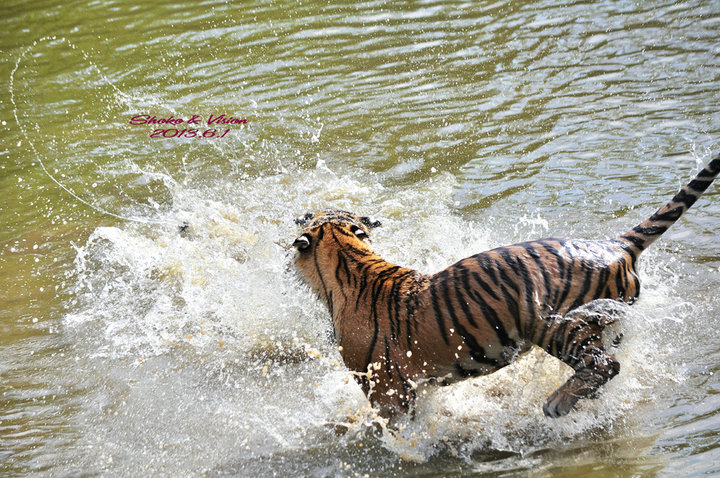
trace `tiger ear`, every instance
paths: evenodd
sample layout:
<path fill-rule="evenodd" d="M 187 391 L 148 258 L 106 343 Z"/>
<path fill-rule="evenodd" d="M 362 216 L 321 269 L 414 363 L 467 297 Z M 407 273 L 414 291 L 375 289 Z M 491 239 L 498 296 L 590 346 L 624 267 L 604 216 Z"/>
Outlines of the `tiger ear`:
<path fill-rule="evenodd" d="M 304 225 L 313 217 L 313 213 L 306 213 L 304 216 L 297 218 L 294 220 L 295 224 L 300 225 Z"/>
<path fill-rule="evenodd" d="M 362 239 L 366 239 L 368 236 L 364 229 L 358 226 L 353 226 L 351 230 L 358 238 Z"/>
<path fill-rule="evenodd" d="M 382 225 L 380 221 L 372 221 L 369 217 L 365 216 L 364 216 L 360 218 L 362 223 L 369 228 L 373 228 L 378 227 Z"/>

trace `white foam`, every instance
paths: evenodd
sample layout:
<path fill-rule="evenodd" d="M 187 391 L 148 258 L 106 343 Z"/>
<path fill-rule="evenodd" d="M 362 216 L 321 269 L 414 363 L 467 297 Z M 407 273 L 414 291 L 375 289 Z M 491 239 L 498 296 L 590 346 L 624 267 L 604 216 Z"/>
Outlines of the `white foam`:
<path fill-rule="evenodd" d="M 302 448 L 308 432 L 325 436 L 327 424 L 340 424 L 348 430 L 345 440 L 362 442 L 376 417 L 344 365 L 331 339 L 328 312 L 294 276 L 290 244 L 298 230 L 292 219 L 305 212 L 330 207 L 351 210 L 385 222 L 373 235 L 376 250 L 389 260 L 432 273 L 467 255 L 498 245 L 500 236 L 522 240 L 526 234 L 548 227 L 541 217 L 512 221 L 479 224 L 451 214 L 453 176 L 442 174 L 408 188 L 389 190 L 371 180 L 338 174 L 322 161 L 314 170 L 288 172 L 262 178 L 211 185 L 212 199 L 205 189 L 178 188 L 175 192 L 175 208 L 166 219 L 190 221 L 190 238 L 181 237 L 175 228 L 156 228 L 131 224 L 121 228 L 98 228 L 78 251 L 75 272 L 77 302 L 65 319 L 66 330 L 88 346 L 93 357 L 133 362 L 164 357 L 190 361 L 209 377 L 209 391 L 222 394 L 251 394 L 239 406 L 232 397 L 220 400 L 218 420 L 271 423 L 266 441 L 239 431 L 244 445 L 263 453 Z M 543 417 L 541 407 L 548 395 L 569 376 L 569 368 L 537 350 L 496 374 L 421 393 L 415 420 L 401 419 L 398 431 L 385 431 L 381 444 L 405 460 L 424 461 L 443 450 L 469 458 L 474 451 L 492 449 L 525 455 L 625 420 L 636 405 L 650 399 L 653 385 L 661 379 L 681 380 L 663 361 L 667 355 L 658 344 L 663 322 L 678 316 L 677 310 L 658 315 L 658 310 L 676 307 L 667 271 L 655 271 L 652 256 L 643 278 L 650 287 L 616 328 L 626 339 L 618 353 L 623 369 L 596 400 L 584 400 L 569 416 L 554 420 Z M 259 382 L 264 389 L 260 396 L 281 394 L 280 405 L 254 397 Z M 186 400 L 199 399 L 191 392 Z"/>

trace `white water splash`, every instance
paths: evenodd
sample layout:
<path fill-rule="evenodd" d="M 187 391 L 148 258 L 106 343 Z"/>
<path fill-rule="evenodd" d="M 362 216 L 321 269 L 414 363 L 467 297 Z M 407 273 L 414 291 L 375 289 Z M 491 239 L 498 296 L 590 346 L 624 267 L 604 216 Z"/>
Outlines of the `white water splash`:
<path fill-rule="evenodd" d="M 375 415 L 342 362 L 331 339 L 327 311 L 296 278 L 291 265 L 292 250 L 288 247 L 297 231 L 292 219 L 303 213 L 328 207 L 351 210 L 385 222 L 373 236 L 375 249 L 387 259 L 432 273 L 467 255 L 499 245 L 503 235 L 450 214 L 454 179 L 447 174 L 402 190 L 388 190 L 378 184 L 338 174 L 321 161 L 315 169 L 238 182 L 217 184 L 201 191 L 187 188 L 176 190 L 174 218 L 181 213 L 190 223 L 189 237 L 179 235 L 176 228 L 151 228 L 141 225 L 118 228 L 98 228 L 78 251 L 75 267 L 75 302 L 65 320 L 66 332 L 89 347 L 90 358 L 133 364 L 153 395 L 162 392 L 164 380 L 153 381 L 140 367 L 159 360 L 185 361 L 205 376 L 202 396 L 216 395 L 214 417 L 177 415 L 195 428 L 206 421 L 236 423 L 235 437 L 253 453 L 265 455 L 307 449 L 309 436 L 332 443 L 326 427 L 338 425 L 347 430 L 343 439 L 355 446 L 364 443 Z M 477 451 L 494 450 L 524 455 L 633 419 L 629 411 L 650 398 L 659 373 L 666 380 L 679 380 L 678 375 L 663 364 L 657 321 L 665 322 L 672 311 L 658 316 L 658 310 L 672 305 L 671 284 L 654 272 L 646 273 L 651 289 L 616 328 L 627 336 L 618 356 L 624 368 L 596 400 L 584 400 L 570 416 L 551 421 L 543 416 L 541 407 L 548 395 L 569 376 L 569 368 L 537 350 L 498 373 L 445 388 L 422 391 L 415 419 L 401 419 L 397 429 L 383 432 L 382 446 L 404 461 L 423 462 L 443 451 L 467 460 Z M 199 397 L 186 366 L 162 374 L 187 388 L 188 397 L 176 397 L 170 406 L 184 409 Z M 216 463 L 237 448 L 222 429 L 209 433 L 219 437 L 207 463 Z M 513 220 L 494 225 L 516 240 L 526 239 Z M 153 398 L 135 397 L 136 406 L 157 408 Z M 268 434 L 260 440 L 252 423 L 262 423 Z M 154 426 L 130 420 L 121 427 Z M 105 432 L 118 440 L 116 429 Z M 277 404 L 267 396 L 284 397 Z M 540 217 L 531 226 L 543 223 Z M 141 413 L 135 419 L 148 419 Z"/>

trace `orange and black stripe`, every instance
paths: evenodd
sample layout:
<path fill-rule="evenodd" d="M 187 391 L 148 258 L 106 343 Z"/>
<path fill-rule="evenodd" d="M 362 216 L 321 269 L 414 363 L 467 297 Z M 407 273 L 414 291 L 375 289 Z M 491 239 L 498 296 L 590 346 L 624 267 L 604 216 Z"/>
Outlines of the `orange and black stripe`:
<path fill-rule="evenodd" d="M 694 179 L 649 218 L 616 239 L 596 241 L 550 238 L 505 246 L 468 257 L 435 274 L 427 275 L 386 262 L 372 251 L 366 242 L 369 230 L 381 224 L 345 211 L 327 210 L 298 219 L 304 232 L 296 241 L 298 270 L 327 304 L 346 365 L 356 372 L 364 391 L 386 416 L 410 408 L 415 396 L 412 384 L 424 378 L 444 383 L 492 372 L 508 364 L 514 357 L 534 344 L 569 364 L 576 373 L 550 397 L 542 410 L 551 417 L 567 414 L 579 398 L 590 396 L 620 371 L 620 364 L 605 349 L 601 341 L 602 329 L 615 318 L 586 307 L 601 298 L 633 303 L 640 291 L 640 282 L 635 267 L 639 254 L 668 229 L 694 203 L 720 173 L 720 155 L 699 172 Z"/>

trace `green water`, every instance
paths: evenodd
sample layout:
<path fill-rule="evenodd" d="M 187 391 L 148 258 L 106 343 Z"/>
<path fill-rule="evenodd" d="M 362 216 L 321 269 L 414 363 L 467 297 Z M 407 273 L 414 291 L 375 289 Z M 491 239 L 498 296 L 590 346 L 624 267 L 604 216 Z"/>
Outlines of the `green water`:
<path fill-rule="evenodd" d="M 551 359 L 532 358 L 496 378 L 481 378 L 430 394 L 399 437 L 378 436 L 366 425 L 368 406 L 341 364 L 330 339 L 327 313 L 289 271 L 295 216 L 327 206 L 353 210 L 383 221 L 373 245 L 386 258 L 430 273 L 483 248 L 544 236 L 611 237 L 638 223 L 666 200 L 720 147 L 720 5 L 716 2 L 369 2 L 328 5 L 317 2 L 207 2 L 196 4 L 116 2 L 5 2 L 0 8 L 0 422 L 0 470 L 5 476 L 193 475 L 386 476 L 390 475 L 565 476 L 696 476 L 720 472 L 720 298 L 720 190 L 716 184 L 642 259 L 643 295 L 620 328 L 626 338 L 618 354 L 624 369 L 598 400 L 588 401 L 569 417 L 554 421 L 543 418 L 540 406 L 564 373 Z M 153 127 L 129 124 L 132 117 L 143 114 L 205 121 L 185 137 L 151 138 Z M 345 435 L 335 435 L 332 425 L 356 414 L 361 418 Z M 207 125 L 207 118 L 221 114 L 247 120 L 247 124 Z M 192 224 L 192 241 L 176 234 L 184 220 Z"/>

